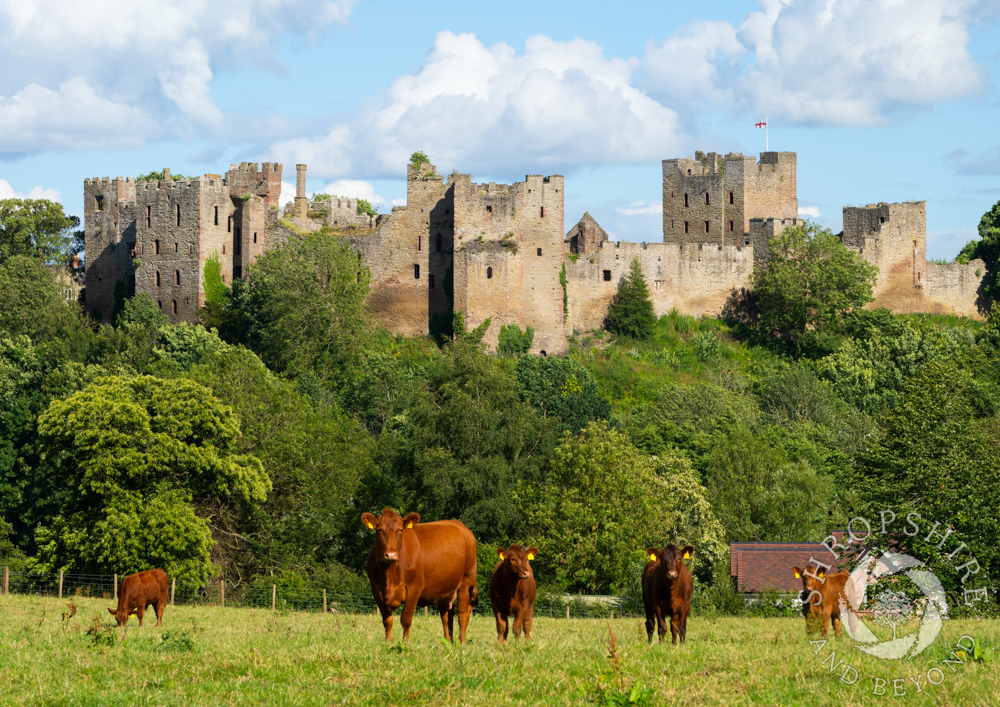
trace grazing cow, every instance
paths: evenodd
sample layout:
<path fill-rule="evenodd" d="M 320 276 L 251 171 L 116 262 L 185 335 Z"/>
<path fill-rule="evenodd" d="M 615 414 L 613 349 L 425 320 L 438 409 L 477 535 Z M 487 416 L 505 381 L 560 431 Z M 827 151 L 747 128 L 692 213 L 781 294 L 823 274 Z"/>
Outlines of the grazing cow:
<path fill-rule="evenodd" d="M 143 617 L 147 606 L 154 605 L 157 618 L 156 626 L 161 626 L 163 614 L 168 598 L 168 588 L 169 578 L 163 569 L 157 569 L 144 571 L 124 577 L 119 588 L 119 601 L 117 609 L 108 609 L 109 613 L 115 616 L 118 626 L 125 626 L 131 613 L 137 614 L 139 625 L 143 626 Z"/>
<path fill-rule="evenodd" d="M 669 544 L 661 550 L 651 546 L 647 550 L 650 558 L 644 570 L 642 578 L 642 591 L 648 641 L 651 642 L 655 625 L 662 643 L 666 633 L 666 621 L 669 617 L 673 644 L 686 641 L 686 623 L 690 608 L 690 602 L 693 586 L 692 575 L 682 560 L 690 558 L 694 550 L 690 545 L 680 550 L 673 544 Z"/>
<path fill-rule="evenodd" d="M 499 642 L 506 642 L 510 626 L 507 617 L 514 616 L 513 627 L 515 637 L 519 637 L 523 626 L 526 639 L 530 639 L 530 635 L 536 590 L 535 580 L 529 561 L 534 559 L 538 551 L 534 546 L 523 550 L 518 544 L 513 544 L 508 548 L 498 547 L 499 562 L 494 566 L 489 585 L 489 593 L 492 610 L 495 617 Z"/>
<path fill-rule="evenodd" d="M 827 576 L 823 569 L 814 570 L 811 566 L 804 571 L 797 567 L 792 567 L 795 577 L 802 579 L 803 589 L 801 596 L 802 602 L 802 611 L 806 621 L 807 632 L 813 632 L 818 627 L 825 637 L 828 633 L 828 622 L 832 621 L 835 634 L 839 639 L 841 627 L 841 619 L 840 596 L 846 599 L 845 586 L 849 579 L 849 573 L 845 570 Z"/>
<path fill-rule="evenodd" d="M 455 613 L 459 616 L 460 640 L 463 645 L 472 607 L 478 604 L 476 546 L 475 537 L 464 524 L 456 520 L 446 520 L 420 524 L 419 513 L 410 513 L 403 517 L 390 508 L 385 508 L 377 518 L 372 513 L 364 513 L 361 518 L 364 527 L 375 531 L 375 540 L 369 554 L 366 568 L 375 601 L 382 615 L 386 641 L 390 640 L 395 609 L 403 606 L 401 617 L 404 642 L 408 640 L 413 615 L 417 606 L 436 606 L 440 612 L 445 639 L 453 642 Z"/>

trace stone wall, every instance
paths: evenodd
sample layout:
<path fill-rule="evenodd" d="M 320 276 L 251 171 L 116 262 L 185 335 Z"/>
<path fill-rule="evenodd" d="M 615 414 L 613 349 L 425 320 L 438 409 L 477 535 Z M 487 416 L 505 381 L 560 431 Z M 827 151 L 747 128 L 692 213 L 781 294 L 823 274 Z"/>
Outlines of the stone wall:
<path fill-rule="evenodd" d="M 978 258 L 966 264 L 954 262 L 942 265 L 931 262 L 926 262 L 927 272 L 924 292 L 925 306 L 923 311 L 944 314 L 950 314 L 980 318 L 988 312 L 987 305 L 982 295 L 982 282 L 986 272 L 985 263 Z"/>
<path fill-rule="evenodd" d="M 124 179 L 120 177 L 114 179 L 106 178 L 84 179 L 84 234 L 87 265 L 85 276 L 86 290 L 86 310 L 97 314 L 102 321 L 109 322 L 111 318 L 115 285 L 119 281 L 123 282 L 132 269 L 130 253 L 134 239 L 130 226 L 128 205 L 134 201 L 136 184 L 133 178 Z"/>
<path fill-rule="evenodd" d="M 238 165 L 233 163 L 226 175 L 226 183 L 229 188 L 230 196 L 235 200 L 239 199 L 245 195 L 252 194 L 262 198 L 268 207 L 278 207 L 281 190 L 282 164 L 266 162 L 258 167 L 258 163 L 243 162 Z"/>
<path fill-rule="evenodd" d="M 725 306 L 733 291 L 748 287 L 754 256 L 752 247 L 724 246 L 717 244 L 673 244 L 617 242 L 606 241 L 591 254 L 582 255 L 573 262 L 572 256 L 566 255 L 566 268 L 569 300 L 568 327 L 573 330 L 585 331 L 601 327 L 619 283 L 628 273 L 633 258 L 638 258 L 649 287 L 656 315 L 661 316 L 676 308 L 680 313 L 698 316 L 717 316 Z"/>
<path fill-rule="evenodd" d="M 845 207 L 843 211 L 843 225 L 842 243 L 859 251 L 861 257 L 879 268 L 873 293 L 876 300 L 869 307 L 886 307 L 898 312 L 924 312 L 924 289 L 926 273 L 926 202 L 889 204 L 885 203 L 871 204 L 864 207 Z"/>
<path fill-rule="evenodd" d="M 766 268 L 770 253 L 770 239 L 780 234 L 787 228 L 803 224 L 798 218 L 778 219 L 771 218 L 765 219 L 755 218 L 750 220 L 749 234 L 746 243 L 753 246 L 754 264 L 758 269 Z"/>

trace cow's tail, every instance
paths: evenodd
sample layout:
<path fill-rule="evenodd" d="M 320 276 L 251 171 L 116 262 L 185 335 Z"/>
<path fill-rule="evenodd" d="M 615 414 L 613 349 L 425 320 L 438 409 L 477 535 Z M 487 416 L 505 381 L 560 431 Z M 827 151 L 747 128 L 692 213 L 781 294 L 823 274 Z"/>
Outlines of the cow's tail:
<path fill-rule="evenodd" d="M 478 605 L 479 600 L 479 596 L 478 589 L 476 585 L 472 585 L 469 590 L 470 596 L 470 605 L 474 607 Z"/>

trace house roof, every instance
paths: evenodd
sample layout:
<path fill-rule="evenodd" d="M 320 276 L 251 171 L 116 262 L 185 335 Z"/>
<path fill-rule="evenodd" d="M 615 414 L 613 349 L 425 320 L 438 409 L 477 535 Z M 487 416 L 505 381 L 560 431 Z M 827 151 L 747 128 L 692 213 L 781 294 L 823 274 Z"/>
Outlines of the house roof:
<path fill-rule="evenodd" d="M 813 557 L 819 562 L 832 564 L 832 571 L 837 571 L 841 566 L 822 543 L 812 542 L 732 542 L 730 546 L 730 564 L 731 576 L 735 577 L 737 587 L 740 591 L 753 593 L 769 589 L 783 591 L 799 591 L 802 587 L 801 579 L 795 578 L 792 567 L 805 568 Z M 832 534 L 839 543 L 844 531 L 837 531 Z"/>

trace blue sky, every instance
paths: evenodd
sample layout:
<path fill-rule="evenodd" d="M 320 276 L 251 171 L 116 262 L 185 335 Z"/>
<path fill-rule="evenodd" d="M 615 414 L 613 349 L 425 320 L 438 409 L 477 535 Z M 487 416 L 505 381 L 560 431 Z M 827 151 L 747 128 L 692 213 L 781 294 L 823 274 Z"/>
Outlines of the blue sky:
<path fill-rule="evenodd" d="M 219 173 L 238 160 L 284 162 L 286 182 L 293 182 L 295 162 L 310 164 L 308 189 L 369 198 L 384 212 L 405 197 L 405 158 L 421 148 L 443 172 L 470 172 L 475 181 L 512 182 L 534 173 L 566 175 L 566 229 L 588 210 L 616 239 L 660 241 L 660 160 L 703 151 L 758 153 L 764 149 L 764 133 L 752 124 L 768 117 L 771 149 L 798 152 L 798 197 L 803 214 L 839 232 L 843 205 L 927 199 L 929 257 L 950 258 L 974 235 L 980 216 L 1000 198 L 1000 0 L 763 0 L 759 2 L 577 2 L 419 3 L 382 0 L 249 0 L 221 3 L 204 0 L 0 0 L 0 195 L 58 198 L 71 213 L 81 213 L 83 177 L 135 175 L 165 166 L 185 174 Z"/>

